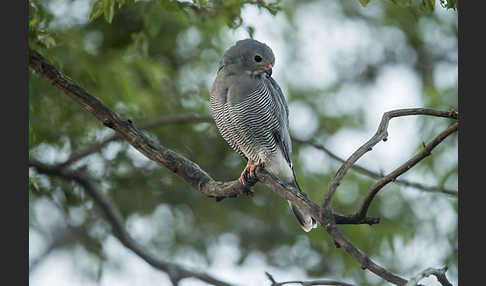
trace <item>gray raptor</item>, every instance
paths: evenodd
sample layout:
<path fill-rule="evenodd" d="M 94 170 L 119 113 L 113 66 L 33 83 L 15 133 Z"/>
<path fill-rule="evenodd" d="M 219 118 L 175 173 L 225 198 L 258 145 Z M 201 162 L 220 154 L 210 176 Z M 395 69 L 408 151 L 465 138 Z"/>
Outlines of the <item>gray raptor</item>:
<path fill-rule="evenodd" d="M 246 39 L 239 41 L 225 52 L 220 61 L 217 76 L 211 88 L 210 106 L 211 112 L 220 133 L 230 146 L 248 161 L 239 179 L 242 184 L 247 184 L 244 174 L 246 170 L 252 178 L 256 168 L 261 165 L 271 174 L 285 184 L 290 184 L 298 188 L 302 192 L 297 182 L 293 166 L 291 141 L 289 133 L 288 107 L 284 96 L 277 82 L 271 77 L 275 59 L 272 50 L 265 44 L 252 39 Z M 289 203 L 303 230 L 307 232 L 316 227 L 316 219 Z"/>

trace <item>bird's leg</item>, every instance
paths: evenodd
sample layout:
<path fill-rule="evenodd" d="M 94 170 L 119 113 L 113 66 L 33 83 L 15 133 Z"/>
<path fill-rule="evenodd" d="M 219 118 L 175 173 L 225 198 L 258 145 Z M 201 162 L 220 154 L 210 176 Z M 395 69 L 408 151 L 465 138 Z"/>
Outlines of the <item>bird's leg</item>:
<path fill-rule="evenodd" d="M 249 176 L 251 177 L 255 177 L 255 171 L 257 167 L 263 165 L 263 160 L 261 159 L 257 160 L 259 161 L 250 160 L 252 159 L 248 160 L 246 167 L 243 170 L 240 176 L 239 181 L 244 185 L 247 183 L 244 177 L 245 172 L 249 172 Z"/>
<path fill-rule="evenodd" d="M 253 163 L 254 165 L 254 161 L 250 159 L 250 161 L 249 159 L 245 168 L 244 168 L 239 178 L 240 184 L 241 182 L 244 186 L 247 183 L 245 179 L 245 172 L 250 172 L 250 167 Z"/>
<path fill-rule="evenodd" d="M 257 162 L 253 161 L 249 162 L 250 163 L 249 167 L 250 177 L 254 177 L 255 175 L 255 171 L 258 166 L 262 165 L 263 161 L 260 157 L 259 160 Z M 248 163 L 247 166 L 248 168 Z"/>

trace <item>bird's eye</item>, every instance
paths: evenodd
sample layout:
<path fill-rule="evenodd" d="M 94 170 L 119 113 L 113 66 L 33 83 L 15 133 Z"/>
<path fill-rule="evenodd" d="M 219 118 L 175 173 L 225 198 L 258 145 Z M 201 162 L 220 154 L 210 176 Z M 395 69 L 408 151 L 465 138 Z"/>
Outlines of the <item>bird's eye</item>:
<path fill-rule="evenodd" d="M 262 61 L 262 57 L 258 55 L 255 55 L 254 60 L 257 62 L 261 62 Z"/>

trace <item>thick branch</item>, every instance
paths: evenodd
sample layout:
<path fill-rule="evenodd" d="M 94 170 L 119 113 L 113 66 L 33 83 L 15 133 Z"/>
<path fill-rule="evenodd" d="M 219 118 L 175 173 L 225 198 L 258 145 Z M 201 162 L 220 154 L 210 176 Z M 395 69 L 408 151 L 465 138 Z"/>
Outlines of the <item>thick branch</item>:
<path fill-rule="evenodd" d="M 34 50 L 29 49 L 29 66 L 51 82 L 51 84 L 58 88 L 75 101 L 85 110 L 93 115 L 106 126 L 114 130 L 140 152 L 148 158 L 165 166 L 198 191 L 208 196 L 219 198 L 232 197 L 244 194 L 250 194 L 250 190 L 244 186 L 237 180 L 226 182 L 221 182 L 213 180 L 210 176 L 195 163 L 181 155 L 159 144 L 148 137 L 139 129 L 134 126 L 131 120 L 125 120 L 106 106 L 96 97 L 90 94 L 71 79 L 59 71 L 42 56 Z"/>
<path fill-rule="evenodd" d="M 188 270 L 176 264 L 167 262 L 159 259 L 150 254 L 141 246 L 134 241 L 124 227 L 124 221 L 119 211 L 109 198 L 99 191 L 88 176 L 79 172 L 71 172 L 59 168 L 46 165 L 37 161 L 30 160 L 29 166 L 35 168 L 39 173 L 63 178 L 64 179 L 74 181 L 83 187 L 85 191 L 99 207 L 107 220 L 112 226 L 114 235 L 119 239 L 122 244 L 155 268 L 164 271 L 170 276 L 171 280 L 180 280 L 186 278 L 193 277 L 213 285 L 222 286 L 231 286 L 231 284 L 221 281 L 205 273 Z"/>
<path fill-rule="evenodd" d="M 452 286 L 452 285 L 448 280 L 445 274 L 448 269 L 446 265 L 445 267 L 441 268 L 442 269 L 429 268 L 421 272 L 414 277 L 409 280 L 409 282 L 404 286 L 417 286 L 420 281 L 421 280 L 431 275 L 434 275 L 441 284 L 443 286 Z"/>
<path fill-rule="evenodd" d="M 447 137 L 458 129 L 458 123 L 456 122 L 449 127 L 435 138 L 431 142 L 424 146 L 423 150 L 396 169 L 387 175 L 382 178 L 371 186 L 368 194 L 361 205 L 359 211 L 355 214 L 359 218 L 364 218 L 370 205 L 372 201 L 376 195 L 384 186 L 390 182 L 394 181 L 397 177 L 404 173 L 414 166 L 423 159 L 431 154 L 431 151 Z"/>
<path fill-rule="evenodd" d="M 212 122 L 212 118 L 210 116 L 206 116 L 197 114 L 185 114 L 183 115 L 178 115 L 170 117 L 162 117 L 139 126 L 139 129 L 146 130 L 165 125 L 172 124 L 182 124 L 191 123 L 208 122 Z M 98 151 L 106 146 L 107 144 L 116 140 L 122 139 L 122 137 L 114 133 L 113 135 L 100 142 L 93 145 L 86 149 L 79 152 L 74 153 L 64 162 L 58 165 L 60 167 L 64 167 L 70 165 L 75 162 L 89 155 Z"/>

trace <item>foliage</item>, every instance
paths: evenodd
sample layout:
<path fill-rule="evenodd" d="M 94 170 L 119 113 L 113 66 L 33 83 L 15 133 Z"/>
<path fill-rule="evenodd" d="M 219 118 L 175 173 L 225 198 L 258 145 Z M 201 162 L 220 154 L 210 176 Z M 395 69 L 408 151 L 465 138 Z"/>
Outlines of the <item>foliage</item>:
<path fill-rule="evenodd" d="M 63 16 L 54 13 L 58 0 L 29 1 L 29 44 L 56 64 L 62 71 L 123 116 L 131 118 L 136 125 L 159 117 L 189 113 L 208 114 L 209 84 L 215 74 L 220 55 L 229 46 L 229 31 L 242 27 L 250 37 L 259 31 L 241 17 L 247 7 L 257 7 L 261 13 L 284 17 L 289 26 L 286 37 L 292 39 L 297 33 L 295 15 L 299 9 L 328 5 L 317 1 L 182 1 L 93 0 L 83 21 L 62 21 Z M 255 187 L 256 195 L 252 198 L 227 199 L 218 203 L 195 192 L 166 169 L 158 166 L 135 152 L 124 141 L 118 141 L 72 165 L 73 169 L 82 168 L 98 179 L 99 187 L 113 199 L 126 218 L 148 218 L 163 213 L 163 219 L 151 225 L 155 233 L 149 240 L 148 245 L 171 259 L 190 249 L 209 266 L 215 258 L 210 250 L 222 235 L 230 233 L 236 237 L 242 264 L 251 253 L 261 253 L 269 264 L 284 268 L 297 264 L 310 275 L 322 277 L 330 276 L 353 280 L 357 285 L 383 285 L 357 270 L 357 263 L 340 249 L 336 249 L 324 231 L 301 232 L 286 203 L 260 185 Z M 356 51 L 360 56 L 351 68 L 336 62 L 337 82 L 330 87 L 320 88 L 281 83 L 287 92 L 290 106 L 305 106 L 316 120 L 316 127 L 308 137 L 325 143 L 343 128 L 358 131 L 363 125 L 366 112 L 363 108 L 330 112 L 320 102 L 338 103 L 340 94 L 350 86 L 364 88 L 376 83 L 383 67 L 402 64 L 411 67 L 419 82 L 424 106 L 442 109 L 457 108 L 457 82 L 438 87 L 435 72 L 441 64 L 455 62 L 446 55 L 457 53 L 457 46 L 433 49 L 429 33 L 425 32 L 424 23 L 432 25 L 443 34 L 455 36 L 457 25 L 441 21 L 434 0 L 410 1 L 358 1 L 350 1 L 335 1 L 343 12 L 343 21 L 358 21 L 376 29 L 393 29 L 403 36 L 406 48 L 417 59 L 413 62 L 399 51 L 385 48 L 383 57 L 373 62 L 367 61 L 367 51 Z M 409 273 L 420 269 L 402 267 L 397 241 L 405 245 L 421 233 L 441 233 L 436 217 L 419 214 L 436 201 L 448 208 L 457 208 L 457 200 L 446 198 L 440 194 L 420 193 L 395 184 L 387 187 L 371 206 L 370 215 L 382 217 L 382 222 L 376 226 L 344 226 L 342 231 L 364 251 L 397 273 Z M 29 84 L 29 157 L 52 163 L 61 163 L 74 152 L 88 148 L 111 133 L 35 73 L 31 73 Z M 213 123 L 192 124 L 163 126 L 148 131 L 164 145 L 196 162 L 218 180 L 236 179 L 244 163 L 219 136 Z M 77 212 L 88 236 L 81 245 L 102 260 L 102 245 L 110 231 L 108 227 L 99 225 L 100 217 L 80 188 L 71 183 L 30 173 L 29 183 L 30 224 L 31 230 L 39 227 L 35 205 L 51 201 L 61 206 L 64 213 Z M 448 187 L 457 185 L 457 160 L 449 159 L 458 145 L 456 136 L 442 146 L 428 159 L 413 169 L 431 180 L 427 183 Z M 310 146 L 294 143 L 296 171 L 300 184 L 313 200 L 320 203 L 326 185 L 340 165 L 327 157 L 328 166 L 321 171 L 306 167 L 305 155 L 314 152 Z M 346 177 L 334 203 L 335 209 L 343 213 L 353 213 L 373 181 L 368 177 L 351 173 Z M 442 260 L 457 276 L 457 226 L 443 235 L 447 236 L 447 246 L 443 251 Z M 416 143 L 416 150 L 420 150 L 421 142 L 429 140 L 447 126 L 448 122 L 422 117 L 418 123 L 422 138 Z M 456 9 L 457 1 L 440 0 L 443 9 Z M 383 12 L 371 16 L 366 12 L 373 7 L 378 7 Z M 301 47 L 294 41 L 288 41 L 288 51 Z M 74 240 L 65 249 L 72 249 L 81 242 Z"/>

